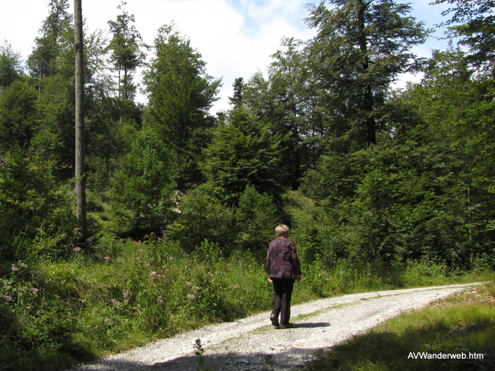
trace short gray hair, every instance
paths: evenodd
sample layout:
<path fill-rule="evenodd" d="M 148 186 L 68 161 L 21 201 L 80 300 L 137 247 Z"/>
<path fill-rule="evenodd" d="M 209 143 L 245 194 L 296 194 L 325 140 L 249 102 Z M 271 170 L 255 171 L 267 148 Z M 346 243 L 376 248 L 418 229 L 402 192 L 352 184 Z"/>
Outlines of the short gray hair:
<path fill-rule="evenodd" d="M 276 236 L 279 237 L 283 235 L 288 233 L 289 232 L 289 228 L 288 226 L 283 224 L 279 224 L 275 229 Z"/>

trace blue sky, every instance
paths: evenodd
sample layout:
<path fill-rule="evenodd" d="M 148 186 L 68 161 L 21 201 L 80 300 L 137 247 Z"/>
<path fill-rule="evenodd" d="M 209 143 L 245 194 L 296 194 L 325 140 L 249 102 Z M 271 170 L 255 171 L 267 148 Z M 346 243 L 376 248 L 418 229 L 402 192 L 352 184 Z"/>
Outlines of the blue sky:
<path fill-rule="evenodd" d="M 232 83 L 236 77 L 243 77 L 247 80 L 258 71 L 265 71 L 271 60 L 270 56 L 279 48 L 281 40 L 284 36 L 307 40 L 314 35 L 314 31 L 307 28 L 303 19 L 308 15 L 304 3 L 319 3 L 319 1 L 297 0 L 127 0 L 127 11 L 135 15 L 137 28 L 146 43 L 152 44 L 158 28 L 163 25 L 175 22 L 180 33 L 189 37 L 193 46 L 200 52 L 207 63 L 207 72 L 217 78 L 222 78 L 223 84 L 220 93 L 220 99 L 211 111 L 225 110 L 229 108 L 228 96 L 232 95 Z M 31 51 L 42 22 L 48 14 L 48 0 L 0 0 L 0 42 L 6 41 L 26 59 Z M 90 32 L 100 29 L 108 32 L 107 21 L 116 17 L 120 0 L 82 0 L 84 17 L 87 21 Z M 445 7 L 427 5 L 433 0 L 416 0 L 412 2 L 414 16 L 430 27 L 442 21 L 441 12 Z M 418 47 L 414 50 L 419 56 L 430 57 L 432 48 L 444 49 L 448 43 L 431 38 L 426 44 Z M 418 77 L 406 76 L 401 81 L 402 85 L 407 79 L 417 80 Z M 140 95 L 139 99 L 144 102 L 146 97 Z"/>

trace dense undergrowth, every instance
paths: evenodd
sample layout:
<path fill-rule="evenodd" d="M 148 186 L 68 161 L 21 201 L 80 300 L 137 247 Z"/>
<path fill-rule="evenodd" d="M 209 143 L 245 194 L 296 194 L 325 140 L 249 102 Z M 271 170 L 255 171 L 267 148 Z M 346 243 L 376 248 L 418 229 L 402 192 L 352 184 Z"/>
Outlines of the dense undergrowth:
<path fill-rule="evenodd" d="M 118 352 L 210 323 L 235 320 L 257 312 L 269 310 L 272 302 L 272 288 L 266 278 L 263 258 L 277 218 L 271 200 L 249 188 L 241 196 L 237 210 L 222 208 L 207 198 L 210 188 L 200 188 L 181 201 L 181 214 L 164 236 L 151 233 L 139 239 L 123 238 L 114 233 L 115 224 L 104 203 L 91 209 L 94 237 L 77 246 L 59 245 L 55 251 L 45 240 L 29 241 L 30 250 L 38 253 L 24 256 L 23 260 L 11 259 L 4 249 L 4 259 L 0 264 L 0 350 L 0 370 L 58 370 L 114 352 Z M 295 304 L 320 298 L 356 292 L 488 280 L 493 274 L 486 261 L 473 259 L 470 272 L 428 259 L 414 261 L 371 259 L 355 254 L 350 247 L 346 257 L 339 257 L 333 242 L 325 240 L 325 224 L 316 219 L 321 211 L 314 201 L 296 192 L 288 192 L 284 197 L 284 217 L 293 226 L 291 237 L 296 243 L 303 270 L 302 282 L 296 284 L 293 299 Z M 36 249 L 38 243 L 45 244 Z"/>
<path fill-rule="evenodd" d="M 206 241 L 192 253 L 186 255 L 176 242 L 151 235 L 140 241 L 108 239 L 90 242 L 83 248 L 75 247 L 70 257 L 62 261 L 2 263 L 3 281 L 0 291 L 0 322 L 2 329 L 0 336 L 0 370 L 56 370 L 112 352 L 117 352 L 213 322 L 230 321 L 271 307 L 272 288 L 266 279 L 262 263 L 249 252 L 234 252 L 228 257 L 222 257 L 220 247 Z M 318 259 L 310 263 L 304 261 L 302 253 L 303 279 L 295 288 L 294 303 L 345 293 L 393 288 L 472 281 L 486 278 L 483 273 L 463 274 L 449 274 L 441 267 L 425 263 L 389 266 L 379 263 L 354 266 L 343 261 L 338 263 L 333 270 L 325 270 Z"/>

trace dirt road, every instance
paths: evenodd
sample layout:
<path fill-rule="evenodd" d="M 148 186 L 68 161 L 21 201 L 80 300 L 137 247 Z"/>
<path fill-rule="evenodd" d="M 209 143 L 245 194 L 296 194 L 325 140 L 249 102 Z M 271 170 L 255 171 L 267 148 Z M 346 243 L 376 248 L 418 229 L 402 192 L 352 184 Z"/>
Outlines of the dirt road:
<path fill-rule="evenodd" d="M 110 357 L 97 363 L 80 367 L 77 371 L 95 370 L 102 371 L 142 371 L 146 370 L 163 371 L 167 370 L 182 371 L 198 369 L 197 360 L 193 349 L 196 339 L 200 339 L 204 350 L 204 367 L 210 367 L 215 370 L 257 371 L 272 370 L 277 371 L 294 369 L 308 362 L 317 350 L 330 347 L 357 334 L 364 332 L 385 321 L 404 312 L 421 308 L 431 302 L 445 297 L 475 284 L 386 291 L 348 295 L 320 300 L 292 307 L 291 321 L 297 325 L 291 329 L 276 329 L 270 325 L 269 312 L 263 313 L 233 322 L 209 326 L 150 344 L 144 347 Z"/>

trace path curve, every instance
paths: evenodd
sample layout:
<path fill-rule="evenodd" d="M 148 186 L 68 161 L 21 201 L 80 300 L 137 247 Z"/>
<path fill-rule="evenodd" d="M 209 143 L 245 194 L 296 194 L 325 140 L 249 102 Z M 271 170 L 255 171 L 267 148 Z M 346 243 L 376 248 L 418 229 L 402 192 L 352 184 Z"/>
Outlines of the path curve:
<path fill-rule="evenodd" d="M 233 322 L 211 325 L 170 338 L 154 342 L 143 347 L 109 357 L 95 363 L 82 366 L 71 371 L 163 371 L 168 370 L 181 371 L 198 370 L 197 360 L 193 353 L 193 346 L 196 339 L 200 339 L 205 350 L 204 357 L 204 367 L 210 367 L 216 371 L 227 370 L 245 371 L 290 370 L 309 361 L 317 350 L 332 346 L 357 334 L 364 332 L 381 323 L 404 312 L 421 308 L 433 301 L 441 299 L 479 283 L 472 284 L 440 286 L 345 295 L 293 306 L 291 312 L 291 321 L 297 325 L 291 329 L 277 330 L 270 325 L 269 311 Z"/>

